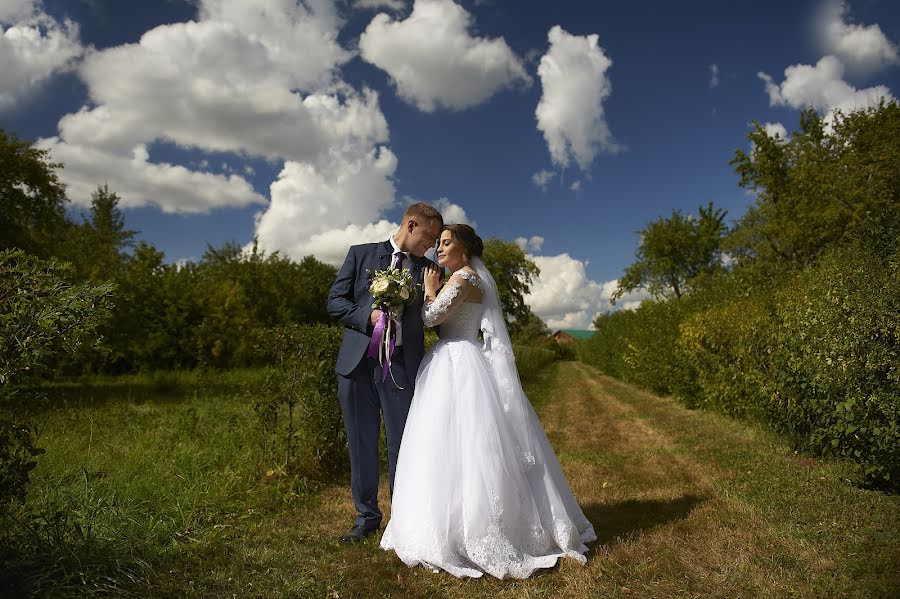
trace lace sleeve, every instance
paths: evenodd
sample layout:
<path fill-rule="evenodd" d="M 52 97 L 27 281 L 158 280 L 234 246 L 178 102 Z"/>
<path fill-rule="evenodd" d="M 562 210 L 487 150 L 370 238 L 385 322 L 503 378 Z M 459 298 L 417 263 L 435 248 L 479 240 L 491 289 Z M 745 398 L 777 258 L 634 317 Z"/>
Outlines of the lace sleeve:
<path fill-rule="evenodd" d="M 442 323 L 463 302 L 466 295 L 463 291 L 467 289 L 469 285 L 473 283 L 474 275 L 464 271 L 458 271 L 448 281 L 435 299 L 431 301 L 427 300 L 423 306 L 423 321 L 426 326 L 433 327 Z"/>

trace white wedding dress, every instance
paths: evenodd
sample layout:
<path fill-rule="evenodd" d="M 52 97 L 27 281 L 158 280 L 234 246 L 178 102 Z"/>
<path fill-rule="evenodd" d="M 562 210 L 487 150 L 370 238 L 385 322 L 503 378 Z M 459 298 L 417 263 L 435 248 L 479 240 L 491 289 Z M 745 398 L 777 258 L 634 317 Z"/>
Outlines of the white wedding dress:
<path fill-rule="evenodd" d="M 496 294 L 495 282 L 477 258 L 477 275 L 458 270 L 435 301 L 424 308 L 424 321 L 429 327 L 441 319 L 440 340 L 424 358 L 416 379 L 416 388 L 400 448 L 391 505 L 391 517 L 380 543 L 382 548 L 393 551 L 409 566 L 421 565 L 433 570 L 442 569 L 458 577 L 480 577 L 484 571 L 498 578 L 526 578 L 536 569 L 553 567 L 560 557 L 569 556 L 585 564 L 586 543 L 597 540 L 593 529 L 576 502 L 539 420 L 521 389 Z M 460 302 L 466 285 L 474 285 L 483 291 L 483 303 Z M 478 338 L 479 330 L 485 334 L 484 345 Z"/>

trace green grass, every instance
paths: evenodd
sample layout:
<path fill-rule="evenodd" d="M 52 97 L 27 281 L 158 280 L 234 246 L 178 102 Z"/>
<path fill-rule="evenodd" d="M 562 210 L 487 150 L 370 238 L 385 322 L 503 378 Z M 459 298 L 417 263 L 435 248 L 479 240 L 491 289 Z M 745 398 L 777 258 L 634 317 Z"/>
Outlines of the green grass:
<path fill-rule="evenodd" d="M 28 537 L 26 547 L 11 559 L 20 562 L 14 573 L 15 583 L 33 590 L 79 588 L 88 591 L 120 588 L 146 578 L 160 558 L 195 540 L 216 538 L 221 522 L 244 509 L 249 496 L 259 493 L 258 439 L 252 405 L 239 391 L 206 393 L 196 383 L 196 376 L 174 373 L 168 376 L 123 377 L 119 379 L 94 379 L 90 385 L 59 385 L 46 389 L 52 407 L 32 417 L 41 426 L 39 445 L 46 449 L 32 478 L 27 511 L 14 514 L 21 523 L 35 517 L 42 524 Z M 257 373 L 228 373 L 232 384 L 254 382 Z"/>
<path fill-rule="evenodd" d="M 849 485 L 844 465 L 793 454 L 779 438 L 768 431 L 713 414 L 687 410 L 675 403 L 603 376 L 582 364 L 564 361 L 534 372 L 525 384 L 573 488 L 599 537 L 584 568 L 568 560 L 525 581 L 465 580 L 405 567 L 393 554 L 379 550 L 377 537 L 349 547 L 335 540 L 353 521 L 347 481 L 318 482 L 270 473 L 261 461 L 251 389 L 260 380 L 257 372 L 230 373 L 214 384 L 182 374 L 85 381 L 51 388 L 51 408 L 37 415 L 43 423 L 41 443 L 47 450 L 36 469 L 29 502 L 32 514 L 46 523 L 3 554 L 5 588 L 38 595 L 73 596 L 95 595 L 173 597 L 495 597 L 685 597 L 710 596 L 891 597 L 899 591 L 900 498 Z M 168 379 L 161 393 L 153 387 Z"/>

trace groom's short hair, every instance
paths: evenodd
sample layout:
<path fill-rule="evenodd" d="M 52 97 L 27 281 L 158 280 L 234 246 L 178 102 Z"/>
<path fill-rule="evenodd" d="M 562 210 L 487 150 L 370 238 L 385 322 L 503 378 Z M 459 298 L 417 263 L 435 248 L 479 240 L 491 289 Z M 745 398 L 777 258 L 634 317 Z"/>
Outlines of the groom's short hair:
<path fill-rule="evenodd" d="M 419 221 L 426 221 L 433 220 L 437 222 L 439 226 L 443 226 L 443 219 L 441 213 L 429 204 L 420 202 L 418 203 L 414 203 L 408 206 L 403 216 L 404 223 L 408 221 L 410 217 L 414 217 Z"/>

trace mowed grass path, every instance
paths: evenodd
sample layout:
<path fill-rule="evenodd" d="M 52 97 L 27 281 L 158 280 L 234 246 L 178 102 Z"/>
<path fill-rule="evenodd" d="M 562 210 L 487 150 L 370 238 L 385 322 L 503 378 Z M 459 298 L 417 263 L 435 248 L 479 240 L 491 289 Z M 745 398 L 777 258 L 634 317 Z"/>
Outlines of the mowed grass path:
<path fill-rule="evenodd" d="M 353 510 L 346 485 L 327 487 L 310 498 L 269 507 L 190 562 L 175 565 L 156 582 L 154 594 L 218 596 L 425 597 L 473 598 L 478 597 L 890 597 L 900 592 L 900 498 L 854 488 L 844 479 L 842 466 L 797 456 L 770 432 L 712 414 L 686 410 L 678 404 L 605 377 L 586 365 L 571 362 L 555 364 L 528 389 L 578 500 L 599 534 L 584 567 L 570 560 L 525 581 L 482 579 L 459 580 L 447 574 L 407 568 L 391 553 L 380 551 L 377 537 L 347 547 L 335 539 L 350 524 Z"/>

